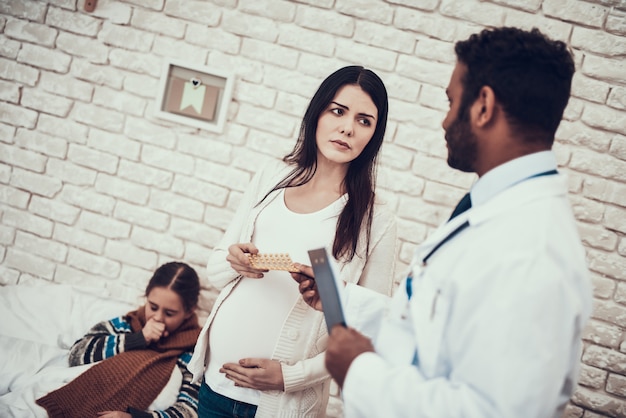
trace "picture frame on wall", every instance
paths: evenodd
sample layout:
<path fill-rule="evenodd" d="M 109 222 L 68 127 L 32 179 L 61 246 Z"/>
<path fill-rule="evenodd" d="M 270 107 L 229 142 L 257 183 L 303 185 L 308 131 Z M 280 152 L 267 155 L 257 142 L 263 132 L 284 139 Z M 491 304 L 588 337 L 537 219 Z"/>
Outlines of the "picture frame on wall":
<path fill-rule="evenodd" d="M 222 133 L 226 119 L 228 107 L 232 97 L 233 82 L 234 76 L 229 72 L 175 60 L 169 60 L 164 63 L 156 103 L 156 116 L 169 121 L 188 125 L 218 133 Z"/>

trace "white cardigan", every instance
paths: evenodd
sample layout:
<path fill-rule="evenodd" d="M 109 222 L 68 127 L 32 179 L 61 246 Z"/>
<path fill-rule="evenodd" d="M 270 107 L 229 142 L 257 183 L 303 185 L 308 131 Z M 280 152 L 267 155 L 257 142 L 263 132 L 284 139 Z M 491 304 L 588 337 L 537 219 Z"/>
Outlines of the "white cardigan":
<path fill-rule="evenodd" d="M 272 358 L 281 362 L 285 391 L 265 391 L 261 393 L 256 417 L 324 417 L 328 401 L 330 378 L 324 366 L 324 353 L 328 338 L 323 314 L 311 308 L 299 297 L 284 324 Z M 261 205 L 255 206 L 292 168 L 281 161 L 269 165 L 255 175 L 248 189 L 244 194 L 234 217 L 219 245 L 215 247 L 207 265 L 209 283 L 221 291 L 199 337 L 188 367 L 194 376 L 194 382 L 200 382 L 206 370 L 209 328 L 218 309 L 241 278 L 226 260 L 229 245 L 240 242 L 250 242 L 257 216 L 279 193 L 273 192 Z M 339 263 L 341 279 L 348 283 L 355 283 L 387 295 L 391 295 L 396 261 L 397 230 L 395 215 L 382 204 L 377 202 L 375 206 L 371 232 L 368 258 L 354 257 L 350 263 Z M 357 248 L 357 254 L 365 253 L 366 237 L 362 232 Z M 332 247 L 332 240 L 327 246 Z"/>

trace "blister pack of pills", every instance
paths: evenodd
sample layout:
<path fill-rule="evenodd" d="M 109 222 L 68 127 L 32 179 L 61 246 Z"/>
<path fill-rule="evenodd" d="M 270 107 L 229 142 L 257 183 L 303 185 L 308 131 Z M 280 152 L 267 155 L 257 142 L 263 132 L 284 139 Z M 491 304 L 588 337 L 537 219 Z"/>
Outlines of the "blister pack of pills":
<path fill-rule="evenodd" d="M 269 253 L 265 254 L 248 254 L 252 266 L 257 269 L 274 270 L 281 270 L 291 272 L 298 272 L 299 270 L 295 267 L 291 258 L 288 253 Z"/>

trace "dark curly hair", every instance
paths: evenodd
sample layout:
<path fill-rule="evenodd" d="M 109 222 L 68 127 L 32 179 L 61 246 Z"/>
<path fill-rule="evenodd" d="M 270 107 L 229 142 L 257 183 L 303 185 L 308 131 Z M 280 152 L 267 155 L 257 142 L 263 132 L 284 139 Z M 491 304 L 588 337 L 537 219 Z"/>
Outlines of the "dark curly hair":
<path fill-rule="evenodd" d="M 182 301 L 185 311 L 188 312 L 195 308 L 198 301 L 200 289 L 199 279 L 195 270 L 190 266 L 181 262 L 168 262 L 157 268 L 149 282 L 145 292 L 146 297 L 154 287 L 162 287 L 170 289 L 179 295 Z"/>
<path fill-rule="evenodd" d="M 554 135 L 558 127 L 569 99 L 572 79 L 575 69 L 572 55 L 565 43 L 549 39 L 536 28 L 529 31 L 511 27 L 502 27 L 493 29 L 486 29 L 464 41 L 456 42 L 455 49 L 458 61 L 466 65 L 467 71 L 463 79 L 464 90 L 461 105 L 462 110 L 470 106 L 477 98 L 480 90 L 484 86 L 489 86 L 494 92 L 498 102 L 502 107 L 509 123 L 521 136 L 527 142 L 538 142 L 551 147 L 554 140 Z"/>

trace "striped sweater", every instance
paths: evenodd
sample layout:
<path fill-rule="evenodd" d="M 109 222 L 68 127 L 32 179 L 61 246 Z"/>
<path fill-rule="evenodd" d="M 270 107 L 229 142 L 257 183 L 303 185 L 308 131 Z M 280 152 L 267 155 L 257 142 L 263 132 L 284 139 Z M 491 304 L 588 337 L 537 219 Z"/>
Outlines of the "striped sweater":
<path fill-rule="evenodd" d="M 112 357 L 123 352 L 148 348 L 142 332 L 132 332 L 131 326 L 125 315 L 101 322 L 92 327 L 86 335 L 74 343 L 69 354 L 69 366 L 75 366 L 93 363 Z M 126 412 L 130 413 L 133 418 L 145 418 L 149 417 L 160 418 L 196 418 L 197 414 L 199 385 L 191 383 L 193 377 L 186 367 L 191 358 L 192 352 L 185 352 L 178 357 L 176 364 L 183 376 L 182 382 L 176 402 L 165 410 L 155 411 L 141 411 L 130 407 Z"/>

